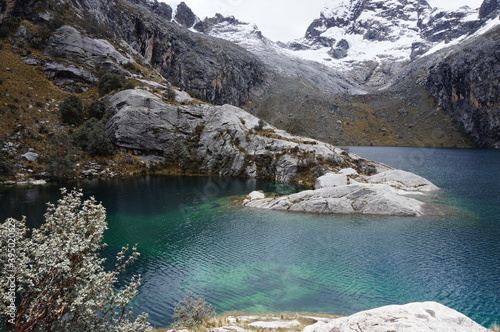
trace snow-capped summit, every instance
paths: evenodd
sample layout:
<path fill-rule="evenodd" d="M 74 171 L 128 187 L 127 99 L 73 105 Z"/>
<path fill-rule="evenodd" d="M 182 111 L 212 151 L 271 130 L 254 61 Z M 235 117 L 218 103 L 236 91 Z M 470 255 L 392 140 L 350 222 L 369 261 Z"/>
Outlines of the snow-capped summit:
<path fill-rule="evenodd" d="M 274 48 L 278 47 L 277 44 L 265 37 L 257 26 L 257 25 L 240 21 L 233 16 L 227 17 L 217 13 L 214 17 L 206 18 L 202 21 L 194 26 L 194 29 L 205 34 L 231 41 L 251 51 L 259 52 L 258 51 L 269 47 Z"/>
<path fill-rule="evenodd" d="M 381 88 L 389 84 L 388 79 L 398 72 L 400 68 L 420 57 L 472 35 L 482 27 L 486 25 L 486 21 L 498 21 L 499 0 L 485 0 L 480 9 L 472 9 L 466 6 L 450 11 L 431 7 L 426 0 L 327 0 L 319 15 L 308 27 L 304 37 L 286 44 L 274 42 L 266 38 L 254 24 L 242 22 L 232 17 L 225 17 L 219 14 L 212 18 L 207 18 L 193 27 L 197 31 L 234 42 L 265 59 L 272 54 L 315 61 L 341 72 L 348 72 L 353 82 L 369 87 Z"/>
<path fill-rule="evenodd" d="M 318 18 L 311 23 L 306 32 L 304 38 L 290 42 L 287 46 L 295 55 L 320 62 L 331 67 L 343 70 L 356 69 L 361 63 L 365 68 L 367 62 L 383 71 L 390 71 L 394 63 L 402 64 L 407 63 L 426 53 L 434 47 L 472 34 L 497 12 L 498 0 L 485 0 L 482 11 L 465 6 L 452 11 L 447 11 L 431 7 L 426 0 L 328 0 Z"/>
<path fill-rule="evenodd" d="M 305 36 L 312 44 L 317 43 L 319 38 L 319 44 L 325 43 L 323 37 L 332 39 L 340 33 L 361 35 L 364 39 L 378 41 L 397 41 L 403 36 L 413 37 L 418 34 L 418 29 L 419 21 L 424 17 L 429 15 L 431 8 L 425 0 L 342 0 L 341 2 L 330 0 L 324 7 L 320 14 L 320 18 L 315 20 L 308 28 Z"/>

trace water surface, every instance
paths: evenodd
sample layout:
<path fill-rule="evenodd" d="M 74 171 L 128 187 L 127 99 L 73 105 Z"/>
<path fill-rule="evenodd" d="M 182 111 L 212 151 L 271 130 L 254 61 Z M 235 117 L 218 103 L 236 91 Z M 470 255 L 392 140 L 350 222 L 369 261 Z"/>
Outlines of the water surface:
<path fill-rule="evenodd" d="M 438 301 L 467 315 L 485 326 L 500 322 L 500 204 L 500 151 L 439 149 L 356 147 L 350 151 L 425 176 L 444 190 L 433 199 L 443 207 L 444 214 L 413 218 L 300 214 L 240 208 L 230 204 L 231 196 L 244 194 L 256 189 L 268 191 L 287 191 L 290 187 L 251 180 L 211 177 L 148 177 L 114 180 L 97 180 L 79 184 L 85 191 L 102 201 L 108 212 L 109 229 L 104 236 L 109 245 L 105 254 L 111 257 L 124 245 L 138 243 L 141 258 L 129 271 L 134 274 L 143 274 L 143 284 L 134 305 L 137 311 L 147 311 L 154 326 L 165 326 L 170 324 L 174 305 L 190 290 L 206 298 L 220 312 L 234 310 L 259 313 L 284 311 L 326 313 L 344 315 L 388 304 L 400 304 L 418 301 Z M 40 220 L 48 200 L 54 201 L 58 196 L 56 187 L 47 186 L 34 188 L 13 188 L 0 190 L 1 217 L 26 215 L 33 224 Z"/>

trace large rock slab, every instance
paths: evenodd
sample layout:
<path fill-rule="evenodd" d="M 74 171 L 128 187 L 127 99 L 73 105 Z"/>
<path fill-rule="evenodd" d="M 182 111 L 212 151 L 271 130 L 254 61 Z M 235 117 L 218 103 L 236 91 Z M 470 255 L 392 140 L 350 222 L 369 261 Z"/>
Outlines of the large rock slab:
<path fill-rule="evenodd" d="M 435 302 L 424 302 L 420 303 L 412 303 L 404 305 L 391 305 L 360 312 L 350 316 L 331 320 L 330 322 L 325 322 L 321 321 L 306 327 L 302 332 L 360 332 L 364 331 L 377 332 L 397 331 L 398 332 L 468 332 L 485 332 L 490 331 L 464 315 L 450 308 Z"/>
<path fill-rule="evenodd" d="M 404 196 L 397 190 L 386 184 L 353 184 L 344 186 L 330 187 L 314 190 L 303 191 L 298 193 L 274 198 L 254 199 L 249 198 L 244 202 L 244 206 L 265 209 L 283 210 L 297 212 L 302 212 L 332 214 L 365 214 L 382 215 L 405 216 L 417 216 L 423 214 L 423 209 L 424 203 L 416 199 Z"/>
<path fill-rule="evenodd" d="M 336 172 L 344 168 L 354 168 L 361 173 L 370 165 L 371 169 L 390 169 L 381 164 L 363 159 L 353 154 L 346 154 L 343 150 L 319 141 L 293 135 L 264 123 L 256 117 L 237 107 L 229 105 L 216 106 L 194 101 L 188 104 L 168 103 L 159 96 L 145 90 L 136 89 L 120 91 L 109 98 L 109 119 L 105 129 L 115 145 L 143 155 L 151 154 L 164 157 L 174 166 L 194 171 L 198 173 L 270 179 L 281 182 L 305 182 L 314 183 L 315 178 L 312 169 L 320 173 Z"/>
<path fill-rule="evenodd" d="M 316 179 L 315 188 L 315 189 L 319 189 L 327 187 L 330 187 L 343 186 L 348 184 L 347 176 L 343 174 L 338 174 L 328 173 Z"/>
<path fill-rule="evenodd" d="M 46 55 L 70 60 L 96 68 L 104 69 L 129 76 L 132 75 L 122 67 L 135 62 L 129 54 L 125 56 L 116 49 L 109 41 L 102 39 L 95 39 L 84 35 L 79 31 L 73 27 L 68 25 L 63 25 L 52 34 L 48 41 L 47 45 L 43 51 Z M 90 73 L 85 72 L 85 68 L 77 68 L 76 70 L 81 76 L 89 81 L 93 81 Z M 50 68 L 43 70 L 50 70 L 52 74 L 58 76 L 55 72 L 58 68 L 53 64 L 49 64 Z M 69 70 L 75 71 L 75 69 L 67 68 L 68 65 L 59 64 L 65 72 Z"/>
<path fill-rule="evenodd" d="M 279 329 L 292 329 L 297 327 L 301 325 L 297 320 L 278 320 L 276 321 L 258 321 L 248 324 L 249 327 L 256 329 L 276 330 Z"/>
<path fill-rule="evenodd" d="M 366 178 L 369 183 L 385 183 L 390 185 L 395 188 L 400 189 L 407 191 L 432 191 L 440 189 L 435 185 L 426 179 L 413 173 L 408 172 L 401 170 L 390 170 L 377 174 L 376 174 Z"/>
<path fill-rule="evenodd" d="M 300 212 L 339 214 L 364 214 L 406 216 L 418 216 L 424 213 L 425 204 L 415 198 L 408 196 L 440 189 L 424 178 L 412 173 L 399 170 L 389 169 L 370 176 L 360 174 L 352 168 L 339 170 L 335 173 L 328 173 L 316 179 L 315 190 L 309 190 L 289 195 L 269 198 L 262 198 L 256 195 L 248 196 L 242 204 L 249 207 Z"/>

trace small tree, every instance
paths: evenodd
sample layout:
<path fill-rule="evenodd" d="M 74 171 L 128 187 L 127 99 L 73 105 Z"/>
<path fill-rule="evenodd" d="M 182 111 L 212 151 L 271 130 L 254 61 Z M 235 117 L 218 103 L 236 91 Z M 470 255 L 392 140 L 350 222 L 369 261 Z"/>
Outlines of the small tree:
<path fill-rule="evenodd" d="M 263 129 L 265 127 L 266 123 L 261 119 L 259 119 L 258 123 L 254 128 L 254 130 L 258 131 Z"/>
<path fill-rule="evenodd" d="M 102 99 L 98 99 L 91 103 L 89 107 L 88 108 L 88 113 L 89 117 L 93 117 L 99 120 L 101 120 L 103 117 L 106 111 L 106 102 Z"/>
<path fill-rule="evenodd" d="M 120 75 L 108 72 L 106 72 L 100 76 L 100 79 L 98 85 L 99 91 L 101 95 L 104 95 L 117 89 L 118 89 L 122 88 L 124 84 L 123 79 Z"/>
<path fill-rule="evenodd" d="M 46 164 L 44 171 L 48 173 L 48 177 L 52 180 L 60 181 L 73 178 L 76 176 L 75 165 L 76 155 L 77 151 L 71 143 L 71 140 L 69 136 L 65 134 L 51 137 L 48 141 L 50 147 L 50 151 L 44 159 Z"/>
<path fill-rule="evenodd" d="M 92 156 L 108 156 L 113 154 L 115 150 L 113 145 L 110 139 L 105 131 L 102 121 L 96 120 L 95 118 L 91 118 L 85 122 L 78 132 L 74 135 L 75 141 L 77 145 Z"/>
<path fill-rule="evenodd" d="M 190 291 L 177 305 L 174 310 L 174 318 L 176 322 L 174 324 L 175 327 L 179 327 L 192 328 L 198 326 L 206 320 L 216 315 L 214 307 L 206 302 L 202 297 L 196 296 Z"/>
<path fill-rule="evenodd" d="M 13 167 L 12 163 L 8 160 L 6 151 L 0 149 L 0 181 L 9 176 L 13 175 Z M 3 145 L 1 141 L 0 142 L 0 146 L 2 146 Z"/>
<path fill-rule="evenodd" d="M 115 269 L 108 272 L 103 267 L 104 259 L 99 257 L 98 252 L 105 246 L 102 242 L 103 232 L 107 229 L 105 208 L 93 198 L 82 202 L 82 192 L 74 190 L 69 193 L 62 188 L 63 198 L 58 201 L 58 205 L 49 204 L 44 223 L 39 229 L 32 229 L 31 237 L 27 235 L 26 219 L 20 221 L 10 218 L 0 225 L 0 232 L 2 268 L 0 272 L 0 311 L 3 317 L 7 317 L 7 325 L 13 324 L 14 331 L 146 331 L 150 329 L 146 314 L 140 315 L 135 321 L 131 321 L 131 312 L 130 303 L 137 293 L 141 278 L 136 276 L 121 290 L 115 290 L 118 275 L 139 256 L 135 247 L 127 254 L 128 248 L 124 248 L 118 253 Z M 14 294 L 17 298 L 17 311 L 9 310 Z"/>
<path fill-rule="evenodd" d="M 72 178 L 76 175 L 75 169 L 75 164 L 72 155 L 69 154 L 63 155 L 59 152 L 53 152 L 47 157 L 45 170 L 48 174 L 51 180 L 60 181 Z"/>
<path fill-rule="evenodd" d="M 60 109 L 62 122 L 71 125 L 75 125 L 77 126 L 81 124 L 84 118 L 82 102 L 78 96 L 74 95 L 69 95 L 61 104 Z"/>

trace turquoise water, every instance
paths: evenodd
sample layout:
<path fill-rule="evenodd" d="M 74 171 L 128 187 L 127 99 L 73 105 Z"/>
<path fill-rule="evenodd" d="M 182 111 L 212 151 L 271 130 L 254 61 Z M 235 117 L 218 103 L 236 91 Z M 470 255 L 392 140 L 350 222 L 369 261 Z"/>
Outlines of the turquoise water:
<path fill-rule="evenodd" d="M 203 296 L 221 312 L 232 310 L 248 312 L 309 312 L 348 315 L 358 311 L 389 304 L 399 304 L 417 301 L 438 301 L 467 315 L 486 327 L 500 320 L 500 151 L 439 149 L 356 147 L 350 151 L 425 176 L 444 190 L 431 200 L 440 207 L 441 214 L 412 218 L 366 216 L 314 215 L 254 210 L 231 205 L 228 197 L 244 194 L 256 189 L 271 191 L 286 191 L 294 188 L 251 180 L 210 177 L 148 177 L 116 180 L 97 180 L 80 184 L 86 193 L 96 196 L 107 207 L 109 228 L 104 237 L 109 245 L 105 254 L 111 256 L 124 245 L 137 243 L 142 256 L 129 272 L 143 275 L 143 284 L 134 305 L 137 311 L 147 311 L 154 326 L 165 326 L 170 324 L 174 306 L 188 290 Z M 26 215 L 35 224 L 45 210 L 45 201 L 57 199 L 57 188 L 48 186 L 36 188 L 13 188 L 0 190 L 1 217 Z"/>

